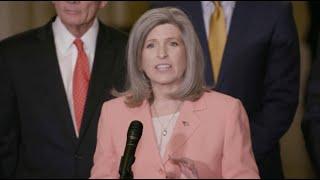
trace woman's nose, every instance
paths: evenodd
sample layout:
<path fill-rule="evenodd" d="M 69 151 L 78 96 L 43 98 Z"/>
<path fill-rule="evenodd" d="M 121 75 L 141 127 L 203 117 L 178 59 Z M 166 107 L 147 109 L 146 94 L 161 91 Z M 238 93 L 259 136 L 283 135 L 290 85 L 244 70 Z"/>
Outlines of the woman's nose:
<path fill-rule="evenodd" d="M 166 46 L 160 46 L 158 50 L 158 57 L 161 59 L 163 59 L 167 57 L 168 56 L 167 51 L 165 47 Z"/>

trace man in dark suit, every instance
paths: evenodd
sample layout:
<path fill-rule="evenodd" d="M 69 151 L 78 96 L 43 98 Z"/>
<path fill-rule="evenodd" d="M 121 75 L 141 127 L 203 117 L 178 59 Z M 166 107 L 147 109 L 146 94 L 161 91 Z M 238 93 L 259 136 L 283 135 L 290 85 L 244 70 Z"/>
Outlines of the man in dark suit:
<path fill-rule="evenodd" d="M 261 178 L 283 178 L 279 144 L 280 139 L 291 125 L 296 109 L 298 101 L 299 87 L 299 71 L 300 67 L 298 38 L 292 12 L 291 4 L 287 2 L 248 2 L 222 1 L 219 3 L 224 13 L 226 22 L 224 27 L 227 31 L 227 36 L 220 67 L 216 82 L 214 82 L 213 70 L 210 55 L 214 58 L 218 54 L 210 54 L 210 47 L 208 42 L 209 32 L 209 23 L 211 14 L 214 14 L 211 9 L 218 9 L 213 2 L 176 2 L 153 2 L 153 7 L 173 6 L 180 8 L 186 12 L 193 23 L 202 45 L 205 54 L 206 66 L 205 72 L 207 84 L 214 86 L 215 90 L 232 96 L 238 98 L 243 102 L 249 117 L 251 129 L 253 149 L 260 173 Z M 221 14 L 215 17 L 221 17 Z"/>
<path fill-rule="evenodd" d="M 305 111 L 301 126 L 304 137 L 306 147 L 314 167 L 316 173 L 319 178 L 320 176 L 320 55 L 320 42 L 318 48 L 317 59 L 312 63 L 310 75 L 307 87 L 306 94 L 305 107 Z"/>
<path fill-rule="evenodd" d="M 0 177 L 47 178 L 88 178 L 93 164 L 93 155 L 95 151 L 98 120 L 102 103 L 111 98 L 110 90 L 122 88 L 125 74 L 125 67 L 124 58 L 127 36 L 99 22 L 96 17 L 97 11 L 105 6 L 107 2 L 81 1 L 61 1 L 53 3 L 57 13 L 57 17 L 43 27 L 28 31 L 0 42 L 0 100 L 1 104 L 0 113 Z"/>
<path fill-rule="evenodd" d="M 316 59 L 316 55 L 317 53 L 320 35 L 320 10 L 319 12 L 320 6 L 320 2 L 318 1 L 308 1 L 308 5 L 310 14 L 310 25 L 307 38 L 307 41 L 310 47 L 311 52 L 311 56 L 312 60 L 314 60 Z"/>

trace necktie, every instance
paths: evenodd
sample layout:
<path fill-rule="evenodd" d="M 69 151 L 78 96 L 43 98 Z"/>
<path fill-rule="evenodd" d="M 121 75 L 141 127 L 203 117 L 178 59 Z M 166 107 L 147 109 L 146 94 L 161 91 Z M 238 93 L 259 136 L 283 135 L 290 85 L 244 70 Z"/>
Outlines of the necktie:
<path fill-rule="evenodd" d="M 226 42 L 227 37 L 226 32 L 226 27 L 225 18 L 222 7 L 221 6 L 220 1 L 213 1 L 213 2 L 215 6 L 215 10 L 213 14 L 212 13 L 210 21 L 209 42 L 209 47 L 210 51 L 211 61 L 213 72 L 213 74 L 215 82 L 217 82 L 220 70 L 224 49 Z"/>
<path fill-rule="evenodd" d="M 76 46 L 78 52 L 77 59 L 75 67 L 73 74 L 73 103 L 75 115 L 75 118 L 78 131 L 79 133 L 80 129 L 83 115 L 87 94 L 90 76 L 89 71 L 89 64 L 87 56 L 84 50 L 83 43 L 81 39 L 77 39 L 73 42 Z"/>

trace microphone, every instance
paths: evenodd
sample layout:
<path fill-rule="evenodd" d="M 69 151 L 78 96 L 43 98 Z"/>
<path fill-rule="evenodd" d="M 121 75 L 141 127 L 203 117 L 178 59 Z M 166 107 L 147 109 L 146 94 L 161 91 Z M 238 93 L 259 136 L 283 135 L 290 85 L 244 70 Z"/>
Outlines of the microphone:
<path fill-rule="evenodd" d="M 135 120 L 131 122 L 127 132 L 127 138 L 126 145 L 123 156 L 121 158 L 120 167 L 119 169 L 120 179 L 133 179 L 133 174 L 131 168 L 135 160 L 135 154 L 137 146 L 137 145 L 141 137 L 143 129 L 143 125 L 140 121 L 136 120 Z"/>

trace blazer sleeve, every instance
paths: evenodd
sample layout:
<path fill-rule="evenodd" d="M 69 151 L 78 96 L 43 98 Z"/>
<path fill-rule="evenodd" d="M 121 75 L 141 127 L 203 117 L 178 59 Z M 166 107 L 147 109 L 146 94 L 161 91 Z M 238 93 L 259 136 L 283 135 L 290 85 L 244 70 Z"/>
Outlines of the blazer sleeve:
<path fill-rule="evenodd" d="M 233 106 L 232 110 L 227 117 L 226 121 L 227 121 L 225 129 L 225 136 L 223 149 L 222 162 L 222 174 L 223 178 L 232 179 L 237 178 L 246 179 L 259 178 L 259 174 L 252 149 L 250 131 L 248 118 L 246 113 L 240 101 L 238 100 Z"/>
<path fill-rule="evenodd" d="M 99 120 L 97 136 L 97 143 L 96 150 L 94 156 L 94 164 L 92 169 L 91 170 L 91 175 L 90 179 L 114 179 L 119 178 L 118 172 L 119 164 L 118 162 L 117 164 L 116 158 L 113 139 L 112 136 L 113 136 L 112 127 L 108 111 L 109 111 L 108 105 L 109 104 L 105 103 L 102 108 L 101 115 Z"/>
<path fill-rule="evenodd" d="M 320 69 L 320 59 L 317 59 L 313 64 L 307 88 L 306 100 L 305 107 L 305 113 L 302 122 L 302 130 L 304 137 L 306 147 L 311 159 L 317 173 L 320 177 L 320 119 L 320 73 L 319 75 Z"/>
<path fill-rule="evenodd" d="M 267 54 L 265 74 L 265 79 L 263 84 L 264 92 L 262 96 L 261 110 L 253 118 L 251 122 L 251 129 L 253 141 L 253 148 L 257 159 L 263 159 L 266 155 L 272 149 L 277 146 L 280 139 L 289 128 L 293 120 L 298 103 L 299 93 L 300 60 L 298 38 L 295 23 L 292 14 L 292 9 L 291 2 L 277 5 L 277 10 L 273 11 L 277 13 L 275 23 Z"/>

